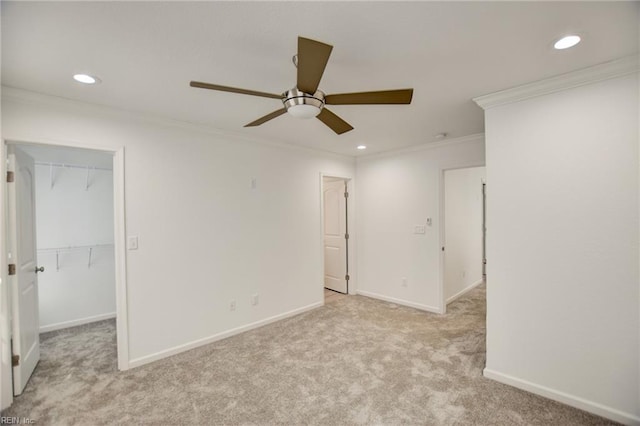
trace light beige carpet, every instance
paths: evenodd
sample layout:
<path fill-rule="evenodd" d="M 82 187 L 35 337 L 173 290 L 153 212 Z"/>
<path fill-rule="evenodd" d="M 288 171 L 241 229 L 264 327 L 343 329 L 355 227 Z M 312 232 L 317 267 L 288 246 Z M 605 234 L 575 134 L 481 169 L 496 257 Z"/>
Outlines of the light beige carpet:
<path fill-rule="evenodd" d="M 485 290 L 478 288 L 449 306 L 449 314 L 441 316 L 358 296 L 334 298 L 322 308 L 167 359 L 126 372 L 117 372 L 114 322 L 108 321 L 42 335 L 42 359 L 25 391 L 3 415 L 28 417 L 43 425 L 150 424 L 159 425 L 230 424 L 287 425 L 320 424 L 333 425 L 356 424 L 499 425 L 596 425 L 611 424 L 603 419 L 482 377 L 485 357 Z"/>

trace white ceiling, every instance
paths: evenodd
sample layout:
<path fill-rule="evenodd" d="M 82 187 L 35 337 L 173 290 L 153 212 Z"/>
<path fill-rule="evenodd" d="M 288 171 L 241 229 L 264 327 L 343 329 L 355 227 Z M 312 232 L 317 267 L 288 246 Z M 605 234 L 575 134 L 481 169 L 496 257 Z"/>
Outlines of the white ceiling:
<path fill-rule="evenodd" d="M 636 53 L 638 49 L 638 26 L 640 10 L 639 2 L 404 2 L 2 2 L 2 84 L 58 96 L 208 125 L 248 135 L 351 155 L 363 155 L 354 148 L 360 144 L 368 145 L 365 155 L 434 141 L 436 133 L 446 132 L 452 138 L 483 132 L 483 113 L 471 98 Z M 244 124 L 282 107 L 278 100 L 189 88 L 190 79 L 278 94 L 295 85 L 296 71 L 290 59 L 296 52 L 298 34 L 335 46 L 320 87 L 326 94 L 411 87 L 415 89 L 412 105 L 404 106 L 375 105 L 331 106 L 333 110 L 356 129 L 339 137 L 317 120 L 301 120 L 285 115 L 256 128 L 243 128 Z M 573 49 L 556 51 L 550 46 L 559 35 L 575 31 L 583 36 L 583 42 Z M 71 80 L 71 75 L 82 71 L 102 78 L 100 85 L 85 86 Z"/>

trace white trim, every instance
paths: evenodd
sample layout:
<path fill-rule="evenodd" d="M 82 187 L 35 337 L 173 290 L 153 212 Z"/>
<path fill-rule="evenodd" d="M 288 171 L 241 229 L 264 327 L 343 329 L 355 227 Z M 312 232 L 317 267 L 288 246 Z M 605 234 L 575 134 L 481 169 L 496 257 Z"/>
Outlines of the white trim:
<path fill-rule="evenodd" d="M 134 368 L 196 348 L 254 329 L 291 317 L 295 316 L 320 307 L 324 305 L 324 302 L 318 302 L 287 312 L 229 330 L 207 337 L 148 355 L 130 360 L 129 367 Z"/>
<path fill-rule="evenodd" d="M 483 283 L 483 279 L 480 279 L 464 289 L 452 296 L 447 299 L 446 300 L 446 304 L 448 304 L 454 301 L 467 293 L 475 288 L 479 285 Z"/>
<path fill-rule="evenodd" d="M 1 86 L 1 92 L 2 100 L 14 101 L 29 105 L 44 105 L 56 107 L 69 107 L 102 115 L 106 115 L 128 120 L 136 120 L 156 125 L 175 127 L 191 131 L 206 133 L 221 138 L 282 148 L 294 151 L 326 156 L 341 159 L 354 160 L 355 156 L 346 155 L 320 149 L 307 147 L 278 141 L 234 131 L 220 129 L 210 125 L 178 120 L 154 114 L 80 101 L 67 98 L 40 93 L 8 86 Z"/>
<path fill-rule="evenodd" d="M 10 406 L 13 401 L 12 371 L 11 358 L 11 342 L 10 311 L 11 307 L 9 302 L 8 261 L 7 257 L 8 249 L 7 233 L 8 229 L 7 212 L 7 183 L 5 177 L 8 169 L 6 161 L 8 157 L 6 140 L 2 140 L 2 144 L 0 147 L 0 177 L 2 177 L 2 182 L 0 185 L 0 205 L 5 206 L 0 209 L 0 319 L 0 408 L 4 409 Z"/>
<path fill-rule="evenodd" d="M 473 101 L 485 110 L 490 108 L 560 91 L 585 85 L 630 74 L 638 71 L 640 68 L 638 55 L 632 55 L 575 71 L 512 88 L 474 98 Z"/>
<path fill-rule="evenodd" d="M 118 365 L 118 369 L 122 371 L 129 369 L 129 344 L 128 295 L 126 268 L 126 224 L 125 217 L 126 213 L 125 196 L 125 157 L 124 146 L 114 152 L 113 164 L 114 210 L 114 257 L 116 292 L 116 307 L 117 313 L 116 318 Z"/>
<path fill-rule="evenodd" d="M 39 332 L 42 333 L 68 328 L 91 323 L 95 322 L 109 319 L 116 318 L 116 312 L 110 312 L 112 313 L 103 314 L 74 320 L 57 323 L 52 324 L 44 326 L 40 326 Z"/>
<path fill-rule="evenodd" d="M 445 300 L 445 293 L 444 289 L 445 283 L 445 253 L 442 249 L 445 245 L 445 173 L 446 169 L 440 168 L 438 176 L 438 248 L 439 253 L 438 266 L 438 302 L 440 306 L 440 311 L 442 314 L 446 314 L 447 304 Z"/>
<path fill-rule="evenodd" d="M 382 158 L 399 155 L 429 150 L 445 146 L 457 145 L 457 144 L 473 142 L 484 142 L 484 133 L 479 133 L 435 142 L 425 143 L 418 145 L 396 149 L 368 155 L 360 155 L 356 157 L 356 161 Z"/>
<path fill-rule="evenodd" d="M 439 314 L 443 313 L 440 308 L 408 301 L 403 299 L 399 299 L 375 293 L 361 290 L 357 290 L 357 294 L 364 296 L 397 304 L 413 308 L 420 310 Z"/>
<path fill-rule="evenodd" d="M 588 412 L 621 423 L 629 425 L 640 425 L 640 417 L 630 413 L 623 412 L 619 410 L 560 391 L 524 380 L 505 374 L 486 368 L 483 371 L 484 377 L 539 395 Z"/>
<path fill-rule="evenodd" d="M 66 140 L 63 141 L 59 140 L 44 138 L 38 138 L 36 142 L 12 138 L 4 138 L 5 145 L 10 144 L 19 145 L 42 146 L 50 146 L 66 148 L 77 148 L 98 151 L 103 151 L 108 154 L 114 155 L 117 150 L 113 147 L 89 145 L 74 141 Z"/>

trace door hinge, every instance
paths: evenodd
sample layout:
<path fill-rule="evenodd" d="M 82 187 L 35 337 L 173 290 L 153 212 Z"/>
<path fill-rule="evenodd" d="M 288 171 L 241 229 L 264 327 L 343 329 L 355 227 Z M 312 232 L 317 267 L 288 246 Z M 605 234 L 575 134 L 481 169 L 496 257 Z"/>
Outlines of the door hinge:
<path fill-rule="evenodd" d="M 11 276 L 16 274 L 16 265 L 14 264 L 8 264 L 8 275 Z"/>
<path fill-rule="evenodd" d="M 349 274 L 346 274 L 345 276 L 345 280 L 347 280 L 347 282 L 350 278 Z"/>
<path fill-rule="evenodd" d="M 7 171 L 6 181 L 9 183 L 15 182 L 14 181 L 14 172 L 12 171 Z"/>
<path fill-rule="evenodd" d="M 13 367 L 21 365 L 20 364 L 20 356 L 18 355 L 12 355 L 12 365 Z"/>
<path fill-rule="evenodd" d="M 349 197 L 349 193 L 347 192 L 345 192 L 344 195 L 345 198 L 348 198 Z"/>
<path fill-rule="evenodd" d="M 349 239 L 349 235 L 347 232 L 345 235 L 345 239 L 349 240 L 347 239 Z"/>

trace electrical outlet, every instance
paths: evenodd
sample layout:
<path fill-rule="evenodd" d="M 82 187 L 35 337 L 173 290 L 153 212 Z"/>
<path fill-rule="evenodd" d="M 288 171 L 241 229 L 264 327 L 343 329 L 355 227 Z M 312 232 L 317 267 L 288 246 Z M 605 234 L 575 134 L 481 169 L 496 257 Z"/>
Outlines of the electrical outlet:
<path fill-rule="evenodd" d="M 426 233 L 426 229 L 425 225 L 417 225 L 415 226 L 414 227 L 414 234 L 424 234 Z"/>
<path fill-rule="evenodd" d="M 257 293 L 252 295 L 251 300 L 252 305 L 255 306 L 259 304 L 259 293 L 258 295 Z"/>
<path fill-rule="evenodd" d="M 236 302 L 235 300 L 231 300 L 229 304 L 229 307 L 230 311 L 235 311 L 236 309 Z"/>
<path fill-rule="evenodd" d="M 402 287 L 407 287 L 408 285 L 408 281 L 406 277 L 403 277 L 401 283 Z"/>

